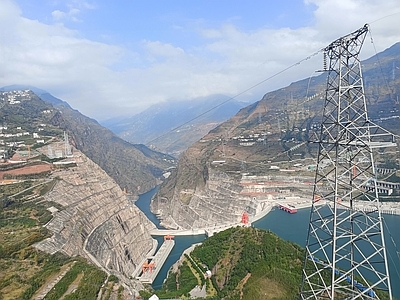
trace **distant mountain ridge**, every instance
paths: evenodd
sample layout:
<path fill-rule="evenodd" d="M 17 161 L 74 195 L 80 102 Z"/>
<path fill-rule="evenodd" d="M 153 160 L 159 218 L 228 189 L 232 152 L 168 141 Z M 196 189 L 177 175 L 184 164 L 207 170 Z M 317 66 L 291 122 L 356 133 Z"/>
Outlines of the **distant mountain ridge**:
<path fill-rule="evenodd" d="M 30 90 L 33 92 L 43 100 L 53 105 L 63 105 L 69 108 L 71 108 L 69 104 L 66 102 L 60 99 L 55 97 L 46 91 L 33 86 L 27 85 L 20 85 L 14 84 L 16 85 L 11 85 L 0 88 L 0 91 L 4 91 L 23 90 Z"/>
<path fill-rule="evenodd" d="M 214 96 L 200 98 L 193 100 L 164 102 L 153 105 L 144 111 L 134 116 L 122 118 L 118 117 L 100 122 L 103 125 L 125 140 L 135 143 L 141 143 L 153 148 L 158 149 L 163 152 L 178 156 L 184 150 L 207 133 L 216 126 L 231 117 L 247 104 L 222 95 L 212 95 Z"/>
<path fill-rule="evenodd" d="M 152 211 L 159 214 L 163 226 L 174 228 L 193 228 L 210 226 L 214 223 L 232 220 L 240 220 L 240 211 L 246 211 L 252 214 L 260 211 L 262 206 L 257 202 L 257 197 L 249 197 L 254 191 L 248 191 L 241 180 L 247 176 L 260 177 L 259 181 L 264 182 L 263 177 L 271 177 L 281 174 L 282 179 L 293 178 L 290 173 L 280 173 L 280 169 L 293 172 L 297 163 L 301 166 L 311 165 L 310 169 L 306 168 L 299 170 L 301 177 L 311 176 L 309 172 L 312 168 L 317 152 L 316 144 L 307 141 L 313 141 L 314 133 L 318 131 L 321 121 L 324 102 L 326 82 L 326 73 L 322 75 L 294 82 L 288 86 L 264 95 L 262 99 L 240 110 L 236 115 L 219 125 L 185 151 L 179 159 L 178 166 L 161 186 L 151 203 Z M 395 134 L 400 135 L 400 70 L 395 66 L 400 66 L 400 42 L 384 51 L 362 62 L 364 86 L 370 119 Z M 400 169 L 396 152 L 385 151 L 375 156 L 375 163 L 380 166 Z M 271 199 L 276 191 L 272 189 L 270 195 Z M 255 186 L 254 190 L 267 188 Z"/>
<path fill-rule="evenodd" d="M 174 165 L 175 161 L 173 157 L 150 149 L 143 145 L 134 145 L 119 138 L 109 130 L 101 126 L 97 121 L 85 116 L 78 111 L 71 108 L 68 103 L 55 97 L 43 90 L 31 86 L 15 85 L 1 88 L 2 91 L 25 90 L 35 90 L 39 95 L 32 93 L 31 100 L 27 102 L 34 108 L 22 112 L 26 115 L 22 118 L 29 118 L 29 113 L 37 106 L 44 105 L 43 102 L 48 103 L 57 110 L 51 121 L 52 125 L 58 127 L 68 133 L 72 143 L 77 149 L 81 151 L 102 168 L 107 174 L 115 180 L 122 189 L 126 189 L 134 195 L 146 192 L 160 183 L 163 178 L 162 175 L 165 170 Z M 7 105 L 0 113 L 0 117 L 5 116 L 12 119 L 13 109 L 8 113 L 6 109 Z"/>

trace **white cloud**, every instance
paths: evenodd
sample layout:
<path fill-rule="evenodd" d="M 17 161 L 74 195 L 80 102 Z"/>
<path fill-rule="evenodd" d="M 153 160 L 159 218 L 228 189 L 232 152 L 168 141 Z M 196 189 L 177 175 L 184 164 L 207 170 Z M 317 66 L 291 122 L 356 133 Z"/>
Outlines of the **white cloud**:
<path fill-rule="evenodd" d="M 56 10 L 51 13 L 51 14 L 54 20 L 58 21 L 64 19 L 66 17 L 66 13 L 59 10 Z"/>
<path fill-rule="evenodd" d="M 77 17 L 77 15 L 79 15 L 81 11 L 79 9 L 75 8 L 70 8 L 68 12 L 65 12 L 58 10 L 53 11 L 51 14 L 54 20 L 59 21 L 61 21 L 65 19 L 69 19 L 75 22 L 80 21 Z"/>
<path fill-rule="evenodd" d="M 107 44 L 82 38 L 82 33 L 70 29 L 61 23 L 50 25 L 22 17 L 20 8 L 10 0 L 1 0 L 0 7 L 0 84 L 30 84 L 47 90 L 89 116 L 102 119 L 124 113 L 133 114 L 151 104 L 170 99 L 187 99 L 214 94 L 236 95 L 327 45 L 333 40 L 363 26 L 367 22 L 372 22 L 371 28 L 377 50 L 381 51 L 400 40 L 400 14 L 390 16 L 397 12 L 397 0 L 380 1 L 376 0 L 361 1 L 357 0 L 306 0 L 306 5 L 315 6 L 314 17 L 311 26 L 294 29 L 287 28 L 273 29 L 267 27 L 244 31 L 230 24 L 215 28 L 198 27 L 193 33 L 204 43 L 189 47 L 159 40 L 134 40 L 136 52 L 124 46 Z M 322 65 L 322 56 L 305 62 L 289 71 L 242 95 L 239 99 L 259 100 L 264 93 L 308 76 Z M 71 1 L 66 11 L 54 10 L 52 15 L 55 20 L 60 21 L 79 16 L 82 9 L 96 9 L 95 4 L 84 1 Z M 366 42 L 364 58 L 374 54 L 373 46 Z"/>
<path fill-rule="evenodd" d="M 92 9 L 97 9 L 97 5 L 93 3 L 90 3 L 86 1 L 75 0 L 77 1 L 73 1 L 78 4 L 78 7 L 85 8 L 85 9 L 89 9 L 94 10 Z"/>
<path fill-rule="evenodd" d="M 62 21 L 69 20 L 75 22 L 82 22 L 82 20 L 78 17 L 82 12 L 82 10 L 92 10 L 98 8 L 95 4 L 80 0 L 72 0 L 65 3 L 66 9 L 67 7 L 66 11 L 63 11 L 58 9 L 54 10 L 51 14 L 53 18 L 53 20 L 58 21 Z"/>
<path fill-rule="evenodd" d="M 386 43 L 383 40 L 400 25 L 400 9 L 398 0 L 388 0 L 384 1 L 376 0 L 338 0 L 334 1 L 314 0 L 307 0 L 307 3 L 314 3 L 317 7 L 314 14 L 315 16 L 315 26 L 324 37 L 331 39 L 335 39 L 339 36 L 344 35 L 354 30 L 363 26 L 364 24 L 369 23 L 374 34 L 374 31 L 381 40 L 382 37 L 382 43 Z M 399 33 L 397 32 L 396 36 L 391 37 L 398 38 Z"/>
<path fill-rule="evenodd" d="M 19 7 L 13 4 L 13 2 L 9 1 L 2 1 L 1 6 L 2 9 L 0 11 L 0 22 L 2 23 L 11 21 L 15 15 L 20 15 L 21 13 L 21 11 Z"/>
<path fill-rule="evenodd" d="M 80 108 L 90 115 L 90 106 L 94 107 L 92 102 L 98 99 L 102 102 L 112 99 L 108 93 L 96 97 L 96 90 L 106 89 L 106 87 L 115 75 L 108 67 L 119 59 L 124 50 L 119 47 L 91 41 L 77 37 L 77 33 L 61 25 L 47 25 L 31 20 L 22 17 L 19 11 L 7 1 L 0 4 L 0 11 L 8 10 L 9 22 L 1 22 L 0 39 L 7 41 L 0 46 L 1 59 L 0 64 L 0 82 L 5 85 L 18 83 L 25 84 L 30 84 L 50 90 L 61 91 L 61 95 L 54 94 L 60 97 L 65 95 L 74 107 Z M 92 91 L 91 98 L 87 98 L 88 91 Z"/>
<path fill-rule="evenodd" d="M 149 55 L 156 57 L 177 57 L 181 56 L 185 54 L 183 49 L 178 47 L 174 47 L 173 45 L 159 42 L 160 41 L 143 41 L 142 43 L 144 48 L 146 49 Z"/>

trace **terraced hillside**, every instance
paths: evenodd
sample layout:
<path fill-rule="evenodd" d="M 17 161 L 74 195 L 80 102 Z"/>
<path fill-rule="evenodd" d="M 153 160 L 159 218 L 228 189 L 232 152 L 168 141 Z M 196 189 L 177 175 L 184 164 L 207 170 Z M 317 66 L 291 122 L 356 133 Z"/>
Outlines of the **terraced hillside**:
<path fill-rule="evenodd" d="M 284 201 L 294 205 L 302 204 L 305 197 L 310 203 L 312 192 L 311 182 L 314 175 L 315 161 L 317 150 L 314 140 L 320 126 L 325 87 L 325 76 L 321 75 L 293 83 L 287 87 L 268 93 L 259 101 L 241 110 L 233 117 L 212 130 L 204 137 L 192 145 L 180 158 L 177 168 L 161 186 L 152 201 L 152 211 L 158 214 L 165 226 L 175 228 L 209 227 L 216 223 L 239 222 L 242 212 L 248 212 L 251 218 L 262 212 L 264 203 L 271 205 Z M 400 65 L 400 42 L 379 54 L 379 64 L 376 56 L 363 62 L 365 89 L 370 119 L 396 134 L 400 135 L 400 77 L 393 74 L 393 65 Z M 400 170 L 398 149 L 384 149 L 376 153 L 375 157 L 378 168 L 389 168 L 393 171 Z M 268 190 L 262 186 L 269 186 L 275 176 L 287 177 L 285 187 L 278 185 Z M 249 176 L 253 176 L 253 194 L 245 193 Z"/>
<path fill-rule="evenodd" d="M 65 113 L 61 117 L 60 111 L 40 99 L 30 91 L 0 92 L 1 148 L 0 177 L 0 269 L 0 299 L 29 299 L 33 298 L 59 299 L 64 293 L 71 294 L 73 290 L 83 299 L 95 299 L 103 284 L 104 300 L 112 294 L 122 296 L 124 288 L 119 284 L 105 283 L 108 276 L 115 281 L 116 275 L 133 296 L 142 286 L 138 281 L 130 280 L 132 273 L 141 266 L 146 254 L 154 250 L 156 245 L 149 232 L 154 226 L 131 201 L 140 190 L 135 186 L 135 193 L 127 194 L 119 184 L 85 154 L 73 146 L 77 133 L 66 133 L 65 128 L 59 127 L 61 121 L 67 124 Z M 160 180 L 144 170 L 144 179 L 137 174 L 136 184 L 148 181 L 142 188 L 151 187 Z M 136 151 L 150 162 L 159 154 L 140 147 Z M 84 127 L 91 132 L 96 130 L 89 126 Z M 80 137 L 80 141 L 84 143 L 89 140 Z M 111 292 L 116 287 L 120 292 Z"/>

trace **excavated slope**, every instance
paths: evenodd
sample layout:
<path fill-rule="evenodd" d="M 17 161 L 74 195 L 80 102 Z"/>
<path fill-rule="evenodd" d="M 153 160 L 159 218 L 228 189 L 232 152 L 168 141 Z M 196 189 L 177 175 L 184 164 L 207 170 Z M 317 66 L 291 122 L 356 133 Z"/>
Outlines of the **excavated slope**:
<path fill-rule="evenodd" d="M 308 142 L 314 140 L 320 126 L 326 85 L 326 73 L 318 76 L 296 82 L 284 88 L 268 93 L 259 101 L 243 109 L 237 114 L 211 131 L 207 135 L 187 149 L 180 158 L 177 168 L 162 185 L 152 201 L 151 208 L 159 216 L 164 226 L 174 228 L 212 227 L 216 224 L 236 223 L 240 221 L 242 212 L 246 212 L 251 217 L 260 213 L 265 205 L 284 200 L 289 204 L 299 204 L 306 198 L 310 201 L 312 194 L 311 182 L 314 176 L 313 167 L 317 153 L 317 144 Z M 400 42 L 380 54 L 380 65 L 375 56 L 363 62 L 365 85 L 365 93 L 368 105 L 370 119 L 397 135 L 399 131 L 399 114 L 400 106 L 399 97 L 400 77 L 393 76 L 393 66 L 400 63 Z M 392 158 L 380 156 L 376 162 L 386 167 Z M 382 71 L 392 79 L 389 86 L 382 75 Z M 280 180 L 272 180 L 271 177 L 282 177 L 285 184 L 281 185 Z M 295 199 L 292 203 L 287 199 Z"/>
<path fill-rule="evenodd" d="M 88 258 L 104 268 L 120 274 L 129 277 L 148 252 L 153 248 L 153 241 L 148 230 L 155 227 L 133 203 L 129 202 L 126 196 L 115 182 L 97 165 L 80 152 L 75 149 L 74 157 L 69 159 L 76 161 L 76 167 L 54 170 L 53 176 L 59 179 L 53 189 L 44 196 L 47 201 L 53 201 L 61 205 L 63 209 L 54 213 L 54 218 L 45 226 L 52 232 L 53 236 L 37 244 L 37 248 L 50 253 L 61 251 L 70 256 L 80 255 Z"/>

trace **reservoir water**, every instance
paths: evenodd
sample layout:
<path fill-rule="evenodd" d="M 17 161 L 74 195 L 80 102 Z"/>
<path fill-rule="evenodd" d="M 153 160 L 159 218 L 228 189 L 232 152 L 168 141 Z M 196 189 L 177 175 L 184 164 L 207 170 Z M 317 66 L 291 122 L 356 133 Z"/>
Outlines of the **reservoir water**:
<path fill-rule="evenodd" d="M 270 230 L 282 238 L 296 243 L 304 247 L 306 242 L 307 233 L 310 213 L 310 209 L 300 209 L 296 214 L 290 214 L 278 209 L 274 209 L 267 215 L 261 219 L 253 223 L 253 227 Z M 392 215 L 384 215 L 384 220 L 385 242 L 387 247 L 392 291 L 394 297 L 400 300 L 400 258 L 398 253 L 400 245 L 400 216 Z M 153 289 L 159 289 L 167 275 L 168 270 L 180 257 L 185 249 L 196 243 L 203 241 L 206 237 L 203 235 L 195 236 L 179 236 L 175 237 L 175 246 L 153 284 Z M 158 228 L 163 228 L 159 225 L 159 221 L 154 214 L 151 213 L 150 206 L 151 197 L 156 193 L 157 188 L 141 195 L 135 203 Z M 163 237 L 155 237 L 158 241 L 160 246 L 163 240 Z"/>
<path fill-rule="evenodd" d="M 206 237 L 205 235 L 195 235 L 193 236 L 177 236 L 173 239 L 175 240 L 175 245 L 156 278 L 152 285 L 153 289 L 160 289 L 162 286 L 164 280 L 167 276 L 168 271 L 175 262 L 179 260 L 184 250 L 190 247 L 191 245 L 202 242 Z M 144 214 L 155 224 L 157 228 L 163 228 L 160 224 L 160 222 L 154 214 L 150 210 L 150 203 L 151 199 L 158 189 L 158 186 L 148 192 L 143 194 L 139 196 L 139 199 L 135 203 Z M 159 248 L 163 242 L 163 236 L 153 236 L 158 242 Z"/>
<path fill-rule="evenodd" d="M 253 223 L 254 227 L 265 229 L 269 229 L 283 239 L 291 241 L 305 247 L 308 230 L 308 227 L 310 215 L 310 208 L 301 209 L 295 214 L 290 214 L 278 209 L 274 209 L 265 217 Z M 384 222 L 385 243 L 387 248 L 388 259 L 391 282 L 392 294 L 396 299 L 400 299 L 400 258 L 398 253 L 400 244 L 400 233 L 399 229 L 400 221 L 400 216 L 394 215 L 389 215 L 383 214 Z"/>
<path fill-rule="evenodd" d="M 155 194 L 158 190 L 158 186 L 143 194 L 139 195 L 139 197 L 135 204 L 147 217 L 149 220 L 155 224 L 157 228 L 162 228 L 164 227 L 160 226 L 160 222 L 158 218 L 150 211 L 150 205 L 151 199 Z"/>

